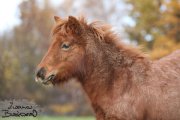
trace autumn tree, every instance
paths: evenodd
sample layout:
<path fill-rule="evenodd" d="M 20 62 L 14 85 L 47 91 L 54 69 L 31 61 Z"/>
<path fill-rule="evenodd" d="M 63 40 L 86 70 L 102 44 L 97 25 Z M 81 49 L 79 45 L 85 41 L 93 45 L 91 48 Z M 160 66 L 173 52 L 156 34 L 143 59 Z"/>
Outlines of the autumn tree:
<path fill-rule="evenodd" d="M 162 57 L 168 54 L 174 50 L 178 49 L 180 48 L 179 44 L 179 21 L 180 23 L 179 14 L 180 2 L 177 0 L 169 0 L 171 1 L 163 0 L 145 0 L 147 1 L 141 0 L 135 0 L 137 1 L 131 0 L 126 0 L 128 4 L 132 6 L 131 12 L 130 10 L 130 15 L 135 22 L 135 26 L 131 27 L 127 27 L 126 30 L 128 32 L 130 40 L 135 41 L 139 44 L 144 46 L 145 47 L 145 51 L 149 51 L 153 59 L 157 59 Z"/>
<path fill-rule="evenodd" d="M 50 1 L 46 0 L 39 4 L 37 0 L 27 0 L 29 1 L 24 1 L 19 5 L 20 17 L 19 15 L 20 24 L 15 26 L 12 30 L 8 31 L 1 36 L 0 37 L 0 52 L 1 50 L 0 57 L 0 83 L 1 81 L 0 90 L 0 99 L 10 99 L 14 98 L 21 99 L 21 98 L 26 99 L 33 100 L 37 103 L 42 106 L 46 105 L 49 109 L 45 112 L 53 114 L 71 114 L 80 115 L 93 114 L 90 108 L 85 100 L 84 95 L 80 88 L 80 85 L 76 82 L 72 82 L 65 86 L 67 87 L 60 87 L 60 89 L 51 87 L 52 88 L 46 88 L 41 85 L 36 83 L 34 79 L 35 75 L 35 72 L 37 65 L 43 57 L 49 46 L 51 38 L 51 30 L 53 26 L 54 22 L 54 15 L 57 15 L 56 9 L 51 5 Z"/>
<path fill-rule="evenodd" d="M 165 0 L 161 2 L 163 3 L 162 4 L 160 10 L 161 14 L 160 18 L 157 22 L 156 24 L 157 24 L 159 28 L 160 34 L 156 35 L 153 46 L 151 54 L 152 58 L 160 58 L 168 54 L 177 49 L 180 49 L 180 11 L 180 1 L 178 0 L 173 0 L 169 1 Z"/>
<path fill-rule="evenodd" d="M 35 0 L 31 0 L 27 1 L 23 1 L 19 6 L 20 14 L 20 18 L 21 24 L 17 25 L 11 30 L 4 32 L 0 38 L 0 51 L 1 49 L 0 58 L 0 77 L 1 85 L 0 90 L 1 88 L 0 96 L 2 99 L 13 98 L 33 98 L 37 94 L 32 93 L 36 91 L 42 89 L 42 88 L 35 83 L 34 79 L 34 75 L 36 66 L 41 58 L 41 57 L 46 50 L 49 43 L 49 38 L 51 29 L 53 22 L 53 16 L 55 12 L 54 10 L 48 2 L 48 0 L 40 7 Z M 16 89 L 16 94 L 14 93 Z"/>

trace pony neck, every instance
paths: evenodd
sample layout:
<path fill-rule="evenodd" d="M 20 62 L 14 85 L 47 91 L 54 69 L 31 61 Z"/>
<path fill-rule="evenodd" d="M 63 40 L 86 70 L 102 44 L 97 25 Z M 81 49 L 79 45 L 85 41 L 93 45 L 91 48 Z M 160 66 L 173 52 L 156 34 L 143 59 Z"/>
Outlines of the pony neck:
<path fill-rule="evenodd" d="M 119 84 L 120 91 L 118 92 L 124 92 L 125 87 L 129 86 L 130 89 L 129 83 L 132 83 L 131 86 L 134 82 L 132 79 L 134 73 L 137 72 L 139 75 L 139 73 L 143 73 L 143 69 L 145 72 L 148 63 L 148 59 L 141 53 L 138 50 L 123 44 L 118 43 L 114 42 L 108 43 L 105 41 L 98 41 L 94 42 L 96 47 L 93 48 L 96 50 L 87 56 L 86 65 L 86 73 L 85 77 L 81 82 L 83 87 L 94 105 L 100 98 L 98 96 L 106 96 L 113 94 L 114 84 Z M 135 69 L 134 64 L 136 67 L 141 66 L 141 72 L 135 71 L 134 71 L 130 69 Z"/>

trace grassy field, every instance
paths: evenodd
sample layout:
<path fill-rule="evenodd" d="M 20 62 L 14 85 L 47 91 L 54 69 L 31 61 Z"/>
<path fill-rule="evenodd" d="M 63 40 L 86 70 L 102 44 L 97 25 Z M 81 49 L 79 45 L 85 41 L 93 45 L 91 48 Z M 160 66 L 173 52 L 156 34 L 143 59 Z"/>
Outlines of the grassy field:
<path fill-rule="evenodd" d="M 47 116 L 44 116 L 40 117 L 14 117 L 4 118 L 0 118 L 0 120 L 95 120 L 95 118 L 93 117 L 59 117 Z"/>

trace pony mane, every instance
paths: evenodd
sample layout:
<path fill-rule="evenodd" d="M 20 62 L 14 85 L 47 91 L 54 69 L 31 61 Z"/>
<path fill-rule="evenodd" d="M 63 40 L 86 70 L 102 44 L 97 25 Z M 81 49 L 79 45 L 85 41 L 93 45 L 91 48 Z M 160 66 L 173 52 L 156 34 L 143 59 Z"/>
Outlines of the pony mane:
<path fill-rule="evenodd" d="M 80 16 L 79 18 L 78 16 L 78 20 L 80 23 L 81 24 L 85 27 L 91 30 L 95 35 L 100 36 L 104 36 L 105 33 L 110 33 L 112 26 L 101 21 L 95 21 L 89 24 L 88 23 L 84 16 Z M 56 24 L 55 25 L 52 30 L 52 33 L 53 35 L 59 32 L 63 32 L 63 33 L 67 32 L 65 26 L 66 28 L 66 25 L 68 22 L 67 18 L 62 20 Z"/>
<path fill-rule="evenodd" d="M 141 57 L 147 57 L 147 54 L 144 53 L 139 50 L 143 48 L 141 47 L 135 48 L 135 47 L 128 45 L 124 44 L 121 40 L 119 34 L 113 30 L 111 25 L 106 23 L 102 21 L 96 21 L 89 23 L 87 21 L 84 16 L 81 16 L 77 18 L 77 19 L 82 26 L 86 28 L 84 29 L 90 30 L 96 38 L 97 38 L 101 41 L 104 41 L 106 43 L 115 45 L 117 48 L 125 50 L 129 53 L 133 55 L 135 55 Z M 68 21 L 67 17 L 66 19 L 62 20 L 56 24 L 53 28 L 52 33 L 53 35 L 59 32 L 62 34 L 67 34 L 66 26 L 68 22 Z"/>
<path fill-rule="evenodd" d="M 148 54 L 143 53 L 141 50 L 143 48 L 142 46 L 134 47 L 133 46 L 124 44 L 120 38 L 120 36 L 118 32 L 116 32 L 113 30 L 111 25 L 103 22 L 101 21 L 95 21 L 89 24 L 86 23 L 88 22 L 85 22 L 90 29 L 92 30 L 96 37 L 97 37 L 101 40 L 109 44 L 111 44 L 116 45 L 114 46 L 120 49 L 126 50 L 129 54 L 133 56 L 134 54 L 137 57 L 144 57 L 142 58 L 148 57 Z"/>

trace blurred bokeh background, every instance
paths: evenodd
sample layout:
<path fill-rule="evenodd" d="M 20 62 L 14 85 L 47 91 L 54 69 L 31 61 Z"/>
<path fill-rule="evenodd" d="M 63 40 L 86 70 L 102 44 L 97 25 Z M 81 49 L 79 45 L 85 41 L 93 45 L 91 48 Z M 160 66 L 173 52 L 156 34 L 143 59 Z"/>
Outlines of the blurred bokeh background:
<path fill-rule="evenodd" d="M 35 83 L 34 78 L 34 73 L 36 66 L 40 61 L 47 49 L 50 42 L 50 32 L 54 23 L 53 16 L 57 15 L 62 17 L 66 17 L 70 15 L 78 16 L 83 15 L 87 18 L 89 22 L 96 20 L 101 20 L 114 26 L 113 29 L 119 33 L 122 41 L 135 46 L 142 45 L 144 52 L 149 53 L 151 59 L 158 59 L 168 54 L 177 49 L 180 49 L 180 0 L 6 0 L 4 1 L 0 1 L 0 100 L 9 99 L 27 99 L 35 102 L 45 109 L 44 115 L 82 116 L 94 116 L 86 95 L 83 91 L 79 83 L 72 81 L 64 85 L 57 88 L 47 87 Z"/>

